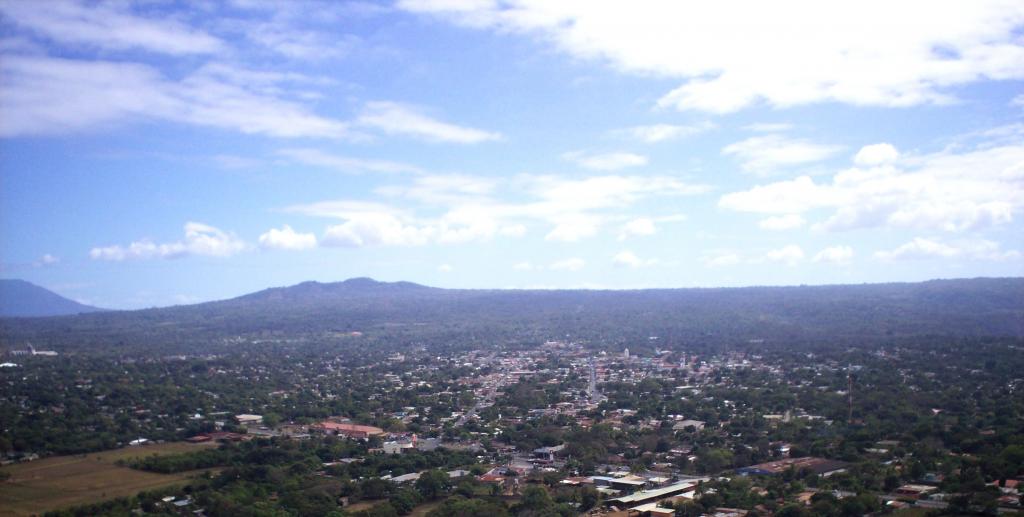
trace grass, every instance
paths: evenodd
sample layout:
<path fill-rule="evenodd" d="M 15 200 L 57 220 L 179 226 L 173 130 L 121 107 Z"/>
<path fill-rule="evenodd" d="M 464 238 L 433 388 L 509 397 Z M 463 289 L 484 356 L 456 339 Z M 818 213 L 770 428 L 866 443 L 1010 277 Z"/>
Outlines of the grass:
<path fill-rule="evenodd" d="M 890 515 L 901 517 L 925 517 L 928 513 L 928 509 L 918 508 L 908 508 L 904 509 L 900 509 Z"/>
<path fill-rule="evenodd" d="M 114 463 L 120 459 L 187 452 L 213 445 L 177 442 L 138 447 L 131 447 L 85 455 L 61 456 L 3 467 L 0 471 L 10 474 L 10 478 L 0 483 L 0 516 L 16 516 L 37 514 L 69 506 L 95 503 L 119 497 L 130 496 L 142 491 L 166 487 L 183 482 L 197 473 L 160 474 L 141 471 L 119 466 Z"/>
<path fill-rule="evenodd" d="M 426 516 L 429 512 L 441 505 L 444 501 L 435 501 L 422 504 L 413 509 L 411 513 L 410 512 L 410 517 L 422 517 Z"/>

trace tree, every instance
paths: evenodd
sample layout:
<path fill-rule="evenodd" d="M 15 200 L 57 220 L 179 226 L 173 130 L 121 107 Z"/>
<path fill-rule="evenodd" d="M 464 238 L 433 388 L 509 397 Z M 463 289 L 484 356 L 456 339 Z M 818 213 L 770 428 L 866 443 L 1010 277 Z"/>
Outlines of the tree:
<path fill-rule="evenodd" d="M 419 493 L 413 490 L 405 489 L 406 490 L 401 490 L 393 494 L 388 501 L 395 509 L 399 515 L 407 515 L 418 505 L 421 499 Z"/>
<path fill-rule="evenodd" d="M 455 496 L 448 499 L 440 506 L 428 513 L 428 517 L 459 517 L 471 515 L 480 515 L 490 517 L 506 517 L 508 513 L 507 509 L 499 503 L 478 499 L 466 499 L 460 496 Z"/>
<path fill-rule="evenodd" d="M 438 470 L 430 470 L 423 473 L 415 483 L 415 487 L 426 500 L 434 500 L 446 493 L 450 486 L 450 480 L 446 472 Z"/>
<path fill-rule="evenodd" d="M 376 505 L 358 514 L 362 517 L 398 517 L 398 513 L 394 507 L 388 502 L 384 502 Z"/>
<path fill-rule="evenodd" d="M 800 506 L 794 503 L 790 503 L 783 506 L 777 511 L 773 514 L 777 517 L 804 517 L 806 514 L 805 510 Z"/>
<path fill-rule="evenodd" d="M 589 487 L 583 487 L 578 494 L 580 506 L 579 507 L 580 511 L 586 511 L 594 507 L 598 502 L 600 496 L 596 489 Z"/>
<path fill-rule="evenodd" d="M 515 509 L 515 513 L 539 513 L 552 508 L 554 503 L 547 490 L 540 486 L 530 485 L 524 491 L 520 502 Z"/>
<path fill-rule="evenodd" d="M 693 501 L 683 501 L 685 502 L 678 503 L 676 507 L 675 514 L 678 517 L 698 517 L 704 513 L 704 507 Z"/>

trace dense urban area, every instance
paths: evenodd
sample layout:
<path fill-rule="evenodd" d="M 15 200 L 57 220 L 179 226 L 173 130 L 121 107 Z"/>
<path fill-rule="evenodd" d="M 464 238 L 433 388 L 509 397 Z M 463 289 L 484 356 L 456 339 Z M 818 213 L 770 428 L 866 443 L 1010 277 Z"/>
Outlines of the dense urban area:
<path fill-rule="evenodd" d="M 710 324 L 695 338 L 662 323 L 658 332 L 632 327 L 602 339 L 574 323 L 527 325 L 514 331 L 447 321 L 415 323 L 359 320 L 338 312 L 334 328 L 313 333 L 237 332 L 212 310 L 204 332 L 219 324 L 228 329 L 177 348 L 145 344 L 159 316 L 127 313 L 140 332 L 101 350 L 78 346 L 67 330 L 87 316 L 5 321 L 0 398 L 0 499 L 12 514 L 89 515 L 553 516 L 598 515 L 637 516 L 955 515 L 1015 513 L 1021 509 L 1024 466 L 1024 339 L 1012 336 L 986 336 L 983 331 L 873 335 L 860 341 L 786 332 L 766 323 L 763 335 L 719 332 Z M 86 498 L 60 508 L 30 505 L 44 475 L 73 460 L 113 476 L 109 495 L 94 477 Z M 135 493 L 117 493 L 112 487 L 134 476 L 151 476 L 154 481 Z M 367 286 L 341 286 L 345 305 L 368 299 Z M 1020 316 L 1015 282 L 1007 295 L 1010 321 Z M 600 327 L 641 325 L 623 317 Z M 379 302 L 381 284 L 363 310 Z"/>

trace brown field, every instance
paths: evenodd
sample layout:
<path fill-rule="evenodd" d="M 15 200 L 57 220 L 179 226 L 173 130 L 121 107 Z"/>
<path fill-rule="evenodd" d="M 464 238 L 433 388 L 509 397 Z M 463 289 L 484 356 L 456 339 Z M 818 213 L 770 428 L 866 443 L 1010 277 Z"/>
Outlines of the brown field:
<path fill-rule="evenodd" d="M 440 505 L 443 501 L 435 501 L 422 504 L 414 508 L 410 514 L 410 517 L 423 517 L 428 513 Z M 366 510 L 379 503 L 385 502 L 386 498 L 379 500 L 372 500 L 355 503 L 345 508 L 346 511 L 350 512 L 354 512 Z"/>
<path fill-rule="evenodd" d="M 197 473 L 193 472 L 166 475 L 140 471 L 114 465 L 118 459 L 193 451 L 213 444 L 194 444 L 178 442 L 137 447 L 131 447 L 83 455 L 53 457 L 26 463 L 21 463 L 4 467 L 0 470 L 11 475 L 8 480 L 0 483 L 0 516 L 32 515 L 68 506 L 94 503 L 113 498 L 133 495 L 141 491 L 170 486 L 182 482 Z"/>

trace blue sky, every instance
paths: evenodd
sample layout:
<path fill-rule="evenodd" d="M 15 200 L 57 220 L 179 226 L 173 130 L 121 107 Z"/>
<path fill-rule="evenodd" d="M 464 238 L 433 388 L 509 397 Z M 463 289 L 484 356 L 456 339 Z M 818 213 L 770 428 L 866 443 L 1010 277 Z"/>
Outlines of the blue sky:
<path fill-rule="evenodd" d="M 30 280 L 74 299 L 109 308 L 140 308 L 227 298 L 271 286 L 363 276 L 461 288 L 624 288 L 889 282 L 976 276 L 1020 276 L 1024 271 L 1024 6 L 1019 2 L 716 2 L 710 7 L 678 2 L 589 2 L 434 0 L 387 2 L 36 2 L 11 0 L 0 5 L 0 275 Z"/>

